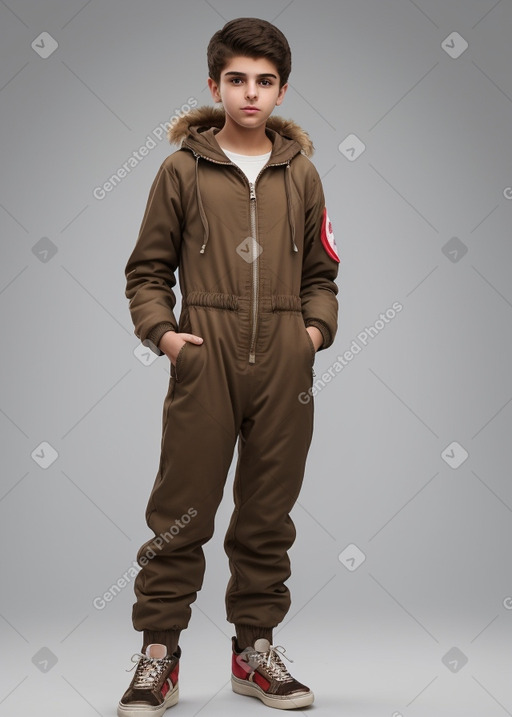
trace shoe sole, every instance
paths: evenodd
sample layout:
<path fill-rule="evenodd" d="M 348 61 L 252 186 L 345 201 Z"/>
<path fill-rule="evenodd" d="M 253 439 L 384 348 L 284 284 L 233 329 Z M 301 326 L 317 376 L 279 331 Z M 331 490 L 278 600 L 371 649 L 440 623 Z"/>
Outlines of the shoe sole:
<path fill-rule="evenodd" d="M 126 705 L 121 702 L 119 702 L 117 710 L 118 717 L 161 717 L 167 709 L 175 705 L 179 699 L 179 688 L 177 684 L 165 697 L 163 704 L 159 706 L 155 706 L 140 704 Z"/>
<path fill-rule="evenodd" d="M 232 675 L 231 680 L 232 690 L 238 694 L 255 697 L 261 700 L 267 706 L 279 709 L 295 709 L 305 707 L 311 705 L 314 700 L 314 695 L 311 691 L 291 697 L 285 697 L 277 695 L 269 695 L 262 690 L 259 686 L 254 683 L 239 679 Z"/>

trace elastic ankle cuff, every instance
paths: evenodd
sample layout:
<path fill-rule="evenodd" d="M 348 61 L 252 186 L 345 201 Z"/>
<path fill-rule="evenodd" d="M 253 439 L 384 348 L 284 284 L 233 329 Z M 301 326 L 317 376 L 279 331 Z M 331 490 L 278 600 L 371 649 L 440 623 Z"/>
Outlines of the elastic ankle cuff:
<path fill-rule="evenodd" d="M 153 644 L 162 644 L 166 646 L 168 655 L 172 655 L 177 649 L 181 630 L 165 630 L 161 631 L 147 630 L 143 630 L 143 640 L 142 653 L 145 654 L 145 651 L 148 645 Z"/>
<path fill-rule="evenodd" d="M 253 647 L 256 640 L 262 638 L 267 639 L 272 645 L 273 633 L 273 627 L 265 627 L 243 624 L 235 624 L 237 646 L 242 650 L 249 646 Z"/>

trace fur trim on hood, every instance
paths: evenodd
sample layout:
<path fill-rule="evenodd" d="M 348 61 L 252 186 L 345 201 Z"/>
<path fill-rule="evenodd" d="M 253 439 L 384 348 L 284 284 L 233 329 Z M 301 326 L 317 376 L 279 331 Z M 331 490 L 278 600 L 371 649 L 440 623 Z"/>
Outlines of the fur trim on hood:
<path fill-rule="evenodd" d="M 225 114 L 224 109 L 207 106 L 203 106 L 192 110 L 178 119 L 175 123 L 171 125 L 167 134 L 170 144 L 180 144 L 188 135 L 192 127 L 207 129 L 214 127 L 220 129 L 224 126 Z M 287 120 L 279 116 L 271 116 L 267 119 L 266 127 L 284 137 L 297 142 L 306 157 L 311 157 L 314 151 L 314 146 L 307 132 L 292 120 Z"/>

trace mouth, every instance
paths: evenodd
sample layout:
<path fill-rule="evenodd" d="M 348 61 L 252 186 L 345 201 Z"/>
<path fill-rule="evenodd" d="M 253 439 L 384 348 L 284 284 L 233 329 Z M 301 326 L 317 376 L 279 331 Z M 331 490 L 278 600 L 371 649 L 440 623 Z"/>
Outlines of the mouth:
<path fill-rule="evenodd" d="M 243 112 L 252 113 L 250 114 L 256 113 L 260 111 L 259 109 L 253 106 L 247 106 L 242 108 L 241 108 Z"/>

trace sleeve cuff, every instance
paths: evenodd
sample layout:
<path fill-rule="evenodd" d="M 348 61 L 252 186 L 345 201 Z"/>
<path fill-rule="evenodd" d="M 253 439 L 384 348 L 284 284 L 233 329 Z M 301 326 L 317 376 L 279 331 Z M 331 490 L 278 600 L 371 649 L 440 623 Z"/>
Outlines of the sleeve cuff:
<path fill-rule="evenodd" d="M 305 322 L 306 327 L 310 326 L 314 326 L 321 332 L 323 339 L 322 343 L 318 350 L 319 351 L 328 347 L 331 343 L 331 333 L 329 329 L 325 323 L 320 320 L 314 319 L 310 319 Z"/>
<path fill-rule="evenodd" d="M 164 333 L 168 331 L 176 331 L 175 326 L 169 322 L 161 322 L 154 327 L 149 333 L 146 339 L 142 341 L 143 345 L 148 347 L 159 356 L 164 355 L 164 352 L 159 349 L 158 345 Z"/>

